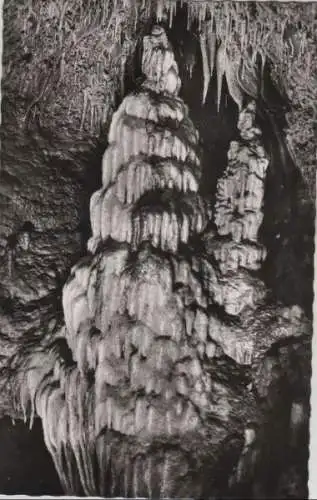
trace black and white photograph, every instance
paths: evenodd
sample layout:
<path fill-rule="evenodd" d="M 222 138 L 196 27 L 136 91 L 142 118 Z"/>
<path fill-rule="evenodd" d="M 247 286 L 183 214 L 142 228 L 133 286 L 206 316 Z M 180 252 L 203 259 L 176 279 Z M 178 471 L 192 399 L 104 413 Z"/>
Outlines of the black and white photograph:
<path fill-rule="evenodd" d="M 313 419 L 317 428 L 312 392 L 317 395 L 317 360 L 317 345 L 313 334 L 317 116 L 317 2 L 207 0 L 2 0 L 1 26 L 0 305 L 0 496 L 200 499 L 305 499 L 317 496 L 317 431 L 313 441 Z M 315 490 L 309 485 L 316 470 Z"/>

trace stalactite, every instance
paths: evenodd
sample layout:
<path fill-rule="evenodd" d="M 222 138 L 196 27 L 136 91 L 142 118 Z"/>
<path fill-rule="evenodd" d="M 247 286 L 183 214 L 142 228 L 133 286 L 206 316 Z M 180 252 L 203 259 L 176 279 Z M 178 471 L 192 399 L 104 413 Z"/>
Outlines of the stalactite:
<path fill-rule="evenodd" d="M 177 6 L 177 2 L 174 0 L 169 0 L 169 26 L 171 29 L 172 25 L 173 19 L 176 13 Z"/>
<path fill-rule="evenodd" d="M 220 104 L 222 95 L 222 91 L 223 79 L 226 73 L 227 60 L 226 49 L 222 42 L 219 48 L 218 49 L 216 57 L 216 63 L 217 85 L 217 109 L 219 113 L 220 108 Z"/>
<path fill-rule="evenodd" d="M 226 79 L 228 87 L 229 93 L 232 98 L 238 106 L 239 111 L 241 111 L 243 102 L 243 94 L 240 87 L 239 83 L 238 76 L 237 76 L 240 63 L 240 60 L 236 61 L 231 60 L 227 59 L 226 70 Z"/>
<path fill-rule="evenodd" d="M 209 64 L 210 74 L 210 78 L 213 78 L 215 60 L 216 48 L 216 44 L 217 42 L 216 37 L 216 33 L 214 32 L 213 19 L 213 17 L 209 23 L 208 22 L 207 33 L 207 38 L 208 54 Z"/>
<path fill-rule="evenodd" d="M 211 77 L 211 73 L 208 60 L 207 47 L 207 39 L 206 34 L 204 31 L 200 33 L 200 45 L 202 58 L 204 83 L 203 92 L 202 104 L 204 105 L 206 98 L 209 86 L 210 79 Z"/>
<path fill-rule="evenodd" d="M 157 0 L 157 4 L 156 17 L 158 22 L 161 22 L 163 18 L 164 6 L 163 0 Z"/>

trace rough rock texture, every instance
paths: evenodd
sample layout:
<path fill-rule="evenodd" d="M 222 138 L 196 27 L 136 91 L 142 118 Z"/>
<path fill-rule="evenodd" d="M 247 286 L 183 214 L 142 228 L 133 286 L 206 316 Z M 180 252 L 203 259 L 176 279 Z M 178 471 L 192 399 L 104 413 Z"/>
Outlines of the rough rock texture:
<path fill-rule="evenodd" d="M 204 496 L 222 491 L 224 487 L 205 481 L 208 476 L 220 480 L 214 472 L 229 455 L 241 456 L 234 474 L 234 462 L 226 471 L 233 476 L 227 488 L 241 483 L 250 446 L 254 443 L 261 449 L 261 441 L 248 422 L 264 423 L 266 415 L 259 402 L 264 390 L 256 374 L 261 372 L 265 353 L 275 344 L 286 338 L 309 335 L 310 325 L 299 307 L 280 307 L 266 302 L 266 286 L 252 271 L 259 267 L 266 253 L 257 240 L 262 217 L 263 181 L 268 163 L 260 139 L 261 131 L 253 125 L 254 103 L 250 102 L 241 112 L 238 125 L 242 142 L 232 143 L 228 155 L 228 167 L 218 183 L 213 226 L 210 204 L 198 192 L 200 169 L 197 133 L 188 116 L 188 108 L 177 96 L 180 86 L 177 64 L 163 28 L 156 25 L 144 40 L 142 69 L 146 79 L 138 92 L 125 98 L 113 117 L 109 133 L 109 145 L 103 156 L 102 188 L 92 195 L 90 207 L 92 235 L 88 243 L 89 254 L 74 265 L 63 291 L 64 326 L 54 342 L 41 344 L 25 353 L 14 382 L 25 418 L 42 417 L 46 445 L 50 452 L 66 493 L 136 496 Z M 229 382 L 227 377 L 229 359 L 232 366 Z M 252 454 L 253 466 L 258 463 Z"/>
<path fill-rule="evenodd" d="M 263 181 L 270 172 L 267 150 L 262 143 L 265 133 L 253 121 L 255 96 L 261 79 L 254 65 L 243 64 L 239 87 L 233 69 L 250 48 L 266 48 L 265 58 L 273 64 L 272 75 L 291 100 L 286 133 L 293 139 L 294 155 L 313 192 L 311 174 L 314 170 L 313 113 L 315 72 L 314 15 L 307 6 L 249 5 L 237 3 L 189 3 L 188 24 L 191 28 L 197 18 L 202 29 L 210 10 L 215 22 L 200 52 L 206 53 L 210 87 L 214 70 L 225 77 L 229 92 L 240 111 L 238 138 L 230 145 L 227 168 L 219 177 L 215 207 L 202 195 L 200 142 L 188 109 L 178 95 L 180 80 L 173 52 L 161 28 L 144 39 L 143 72 L 147 78 L 141 87 L 132 74 L 132 87 L 138 89 L 126 97 L 113 117 L 102 163 L 102 189 L 98 174 L 110 119 L 116 104 L 116 94 L 124 94 L 124 70 L 129 73 L 136 42 L 148 28 L 143 23 L 156 11 L 167 31 L 177 17 L 176 2 L 118 2 L 114 5 L 93 1 L 72 7 L 72 2 L 27 3 L 5 1 L 5 29 L 2 169 L 1 174 L 0 286 L 1 366 L 6 369 L 1 379 L 1 414 L 43 418 L 46 443 L 67 492 L 165 496 L 225 495 L 265 497 L 280 495 L 305 497 L 306 437 L 309 394 L 309 334 L 311 325 L 295 302 L 276 304 L 258 272 L 269 248 L 259 236 L 264 212 Z M 88 203 L 91 193 L 91 236 L 88 242 L 89 255 L 73 267 L 61 301 L 62 289 L 71 266 L 86 252 Z M 192 73 L 198 65 L 199 57 L 188 50 L 184 66 Z M 308 258 L 301 242 L 295 259 Z M 298 196 L 309 206 L 308 186 Z M 298 229 L 290 218 L 293 234 Z M 290 61 L 286 75 L 283 62 Z"/>

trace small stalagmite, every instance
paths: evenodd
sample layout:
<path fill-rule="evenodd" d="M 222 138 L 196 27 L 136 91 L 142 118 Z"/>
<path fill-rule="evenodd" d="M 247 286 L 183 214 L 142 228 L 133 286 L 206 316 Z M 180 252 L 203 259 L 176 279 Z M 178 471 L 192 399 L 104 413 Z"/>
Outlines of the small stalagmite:
<path fill-rule="evenodd" d="M 265 172 L 268 166 L 268 160 L 265 156 L 265 151 L 261 142 L 261 131 L 254 125 L 255 111 L 255 102 L 250 102 L 240 113 L 238 123 L 241 138 L 241 142 L 233 141 L 228 152 L 228 165 L 224 175 L 218 182 L 217 199 L 215 207 L 215 221 L 220 235 L 228 235 L 237 243 L 244 241 L 256 242 L 259 228 L 263 218 L 263 207 Z M 264 169 L 262 178 L 255 174 L 255 170 L 259 170 Z M 239 153 L 244 151 L 244 157 Z"/>
<path fill-rule="evenodd" d="M 249 276 L 249 272 L 259 271 L 266 256 L 266 249 L 258 240 L 258 233 L 263 220 L 263 208 L 266 171 L 269 163 L 262 141 L 260 129 L 255 125 L 256 105 L 254 101 L 250 101 L 239 113 L 238 124 L 240 139 L 231 142 L 228 153 L 228 164 L 222 177 L 218 180 L 214 216 L 214 220 L 217 230 L 216 234 L 210 235 L 207 245 L 209 254 L 217 261 L 220 275 L 213 283 L 209 289 L 213 301 L 224 308 L 229 315 L 239 316 L 245 308 L 254 307 L 264 297 L 263 284 Z"/>

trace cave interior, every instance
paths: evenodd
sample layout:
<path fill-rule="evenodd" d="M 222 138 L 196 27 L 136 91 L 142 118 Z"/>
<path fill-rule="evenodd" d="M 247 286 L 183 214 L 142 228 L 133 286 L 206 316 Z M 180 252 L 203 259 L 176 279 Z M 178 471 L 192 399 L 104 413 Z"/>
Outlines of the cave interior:
<path fill-rule="evenodd" d="M 260 275 L 270 290 L 269 300 L 287 305 L 298 304 L 304 309 L 308 317 L 312 317 L 312 287 L 313 267 L 311 258 L 313 251 L 314 218 L 312 209 L 302 202 L 301 190 L 305 182 L 288 149 L 284 138 L 285 114 L 291 105 L 277 88 L 270 76 L 270 67 L 268 61 L 264 67 L 261 93 L 257 98 L 258 107 L 256 120 L 263 132 L 264 141 L 270 157 L 270 164 L 266 181 L 264 211 L 264 220 L 261 230 L 260 239 L 268 249 L 268 255 Z M 198 24 L 194 22 L 188 30 L 186 5 L 178 8 L 171 24 L 162 22 L 174 50 L 180 73 L 182 84 L 180 96 L 188 106 L 190 117 L 199 132 L 203 171 L 200 189 L 202 195 L 213 200 L 218 180 L 224 172 L 230 141 L 237 139 L 238 107 L 231 97 L 225 80 L 222 84 L 220 110 L 217 109 L 217 76 L 215 71 L 210 82 L 204 105 L 202 104 L 203 80 L 202 60 L 199 48 Z M 31 431 L 21 422 L 12 423 L 9 417 L 1 420 L 0 440 L 5 442 L 6 455 L 0 461 L 0 492 L 6 494 L 62 494 L 57 475 L 43 441 L 41 425 L 37 419 Z M 289 447 L 288 461 L 301 464 L 304 478 L 307 474 L 308 436 L 303 434 L 301 450 L 295 452 L 288 444 L 289 436 L 282 430 L 286 424 L 291 398 L 289 402 L 284 400 L 272 409 L 280 415 L 274 428 L 270 427 L 267 432 L 274 436 L 269 443 L 256 472 L 259 483 L 268 485 L 264 492 L 260 489 L 258 499 L 262 494 L 274 496 L 279 478 L 279 472 L 285 465 L 286 451 Z M 102 129 L 94 145 L 81 161 L 88 167 L 83 170 L 82 183 L 85 187 L 81 200 L 81 219 L 78 228 L 81 240 L 81 249 L 73 258 L 73 262 L 86 253 L 86 245 L 91 233 L 89 214 L 89 201 L 92 194 L 101 184 L 100 166 L 103 152 L 107 146 L 107 130 Z M 124 95 L 129 95 L 142 81 L 141 63 L 142 53 L 142 36 L 127 66 L 124 82 Z M 221 467 L 227 468 L 228 453 L 219 464 L 219 476 L 214 481 L 216 490 L 223 491 Z M 249 484 L 243 484 L 238 491 L 230 492 L 239 495 L 248 495 L 253 486 Z M 156 22 L 154 18 L 145 27 L 142 35 L 149 33 Z M 241 445 L 238 439 L 230 453 L 234 457 Z M 288 392 L 287 380 L 276 391 Z M 116 106 L 120 104 L 124 96 L 118 91 Z M 41 467 L 41 482 L 36 472 Z M 61 278 L 61 287 L 66 280 L 66 275 Z M 303 389 L 299 380 L 299 391 Z"/>

